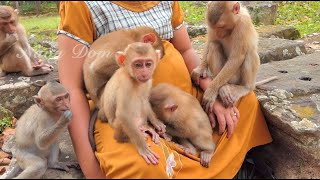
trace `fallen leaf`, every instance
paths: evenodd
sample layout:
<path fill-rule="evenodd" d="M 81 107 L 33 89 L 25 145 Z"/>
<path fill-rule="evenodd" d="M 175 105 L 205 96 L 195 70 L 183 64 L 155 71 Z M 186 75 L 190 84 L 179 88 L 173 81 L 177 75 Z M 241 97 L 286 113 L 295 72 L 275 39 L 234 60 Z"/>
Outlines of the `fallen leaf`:
<path fill-rule="evenodd" d="M 0 150 L 0 158 L 10 158 L 11 156 L 11 155 L 5 152 Z"/>
<path fill-rule="evenodd" d="M 15 128 L 17 121 L 18 120 L 14 117 L 12 117 L 12 126 L 14 126 Z"/>
<path fill-rule="evenodd" d="M 6 128 L 2 133 L 4 136 L 9 135 L 14 135 L 16 130 L 14 129 L 16 128 Z"/>
<path fill-rule="evenodd" d="M 0 175 L 4 174 L 6 170 L 6 166 L 0 166 Z"/>

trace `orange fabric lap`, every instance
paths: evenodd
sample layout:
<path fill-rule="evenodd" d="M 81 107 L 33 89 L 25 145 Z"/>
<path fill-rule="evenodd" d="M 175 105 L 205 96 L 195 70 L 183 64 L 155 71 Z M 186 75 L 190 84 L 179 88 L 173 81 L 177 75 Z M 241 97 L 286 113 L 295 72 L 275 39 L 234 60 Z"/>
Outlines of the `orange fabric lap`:
<path fill-rule="evenodd" d="M 98 120 L 95 125 L 95 139 L 97 147 L 96 155 L 104 172 L 108 178 L 197 178 L 233 178 L 241 166 L 247 151 L 253 147 L 268 143 L 272 141 L 257 100 L 254 93 L 252 92 L 239 102 L 238 108 L 241 116 L 234 133 L 231 138 L 227 138 L 225 132 L 220 136 L 216 127 L 214 131 L 214 136 L 213 141 L 217 143 L 217 147 L 211 161 L 210 168 L 205 168 L 200 165 L 199 158 L 194 156 L 188 156 L 184 155 L 181 149 L 162 139 L 159 144 L 154 144 L 149 137 L 146 141 L 151 145 L 151 149 L 160 156 L 159 165 L 148 165 L 140 155 L 132 144 L 128 143 L 117 143 L 113 138 L 113 130 L 108 124 Z"/>
<path fill-rule="evenodd" d="M 200 165 L 200 160 L 197 156 L 184 155 L 181 149 L 162 139 L 159 144 L 154 144 L 149 136 L 147 140 L 150 145 L 152 150 L 160 156 L 159 165 L 148 165 L 142 157 L 138 153 L 133 144 L 127 143 L 117 143 L 113 137 L 113 130 L 108 124 L 98 120 L 96 121 L 94 134 L 97 148 L 96 155 L 101 167 L 108 178 L 233 178 L 240 168 L 247 152 L 253 147 L 266 144 L 272 141 L 257 99 L 253 91 L 239 101 L 237 108 L 240 110 L 240 119 L 231 138 L 227 138 L 225 133 L 218 135 L 218 129 L 215 127 L 213 140 L 217 145 L 216 149 L 209 168 L 205 168 Z M 201 95 L 192 85 L 187 69 L 186 69 L 181 55 L 177 53 L 169 42 L 164 41 L 166 54 L 160 62 L 154 75 L 154 85 L 163 82 L 170 83 L 179 87 L 189 93 Z"/>

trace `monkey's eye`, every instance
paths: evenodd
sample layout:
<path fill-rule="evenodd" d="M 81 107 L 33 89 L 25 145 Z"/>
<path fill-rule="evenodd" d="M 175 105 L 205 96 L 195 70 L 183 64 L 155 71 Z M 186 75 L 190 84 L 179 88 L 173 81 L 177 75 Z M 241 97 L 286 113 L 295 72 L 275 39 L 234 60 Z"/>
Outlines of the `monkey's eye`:
<path fill-rule="evenodd" d="M 67 94 L 63 97 L 66 99 L 68 99 L 69 98 L 69 94 Z"/>
<path fill-rule="evenodd" d="M 58 97 L 54 100 L 57 102 L 59 102 L 63 100 L 63 97 Z"/>
<path fill-rule="evenodd" d="M 145 65 L 148 69 L 149 68 L 154 64 L 151 62 L 146 62 Z"/>
<path fill-rule="evenodd" d="M 134 67 L 137 68 L 142 68 L 143 67 L 143 63 L 134 63 Z"/>

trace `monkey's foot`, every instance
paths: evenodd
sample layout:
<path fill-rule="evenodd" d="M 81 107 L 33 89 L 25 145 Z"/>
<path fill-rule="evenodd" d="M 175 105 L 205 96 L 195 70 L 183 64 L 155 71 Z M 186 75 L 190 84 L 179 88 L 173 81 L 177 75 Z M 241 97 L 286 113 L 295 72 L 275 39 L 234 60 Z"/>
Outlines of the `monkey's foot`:
<path fill-rule="evenodd" d="M 141 126 L 140 129 L 143 134 L 145 138 L 149 135 L 148 134 L 151 136 L 152 140 L 155 144 L 158 144 L 160 139 L 159 135 L 155 132 L 155 130 L 150 127 Z"/>
<path fill-rule="evenodd" d="M 208 168 L 213 154 L 213 152 L 203 151 L 200 153 L 200 164 L 203 166 Z"/>
<path fill-rule="evenodd" d="M 76 162 L 57 162 L 53 164 L 49 164 L 48 167 L 48 168 L 61 170 L 69 172 L 67 171 L 71 170 L 68 168 L 73 168 L 71 167 L 78 169 L 80 169 L 80 167 L 78 163 Z"/>
<path fill-rule="evenodd" d="M 216 99 L 218 94 L 214 90 L 209 87 L 205 92 L 203 96 L 203 98 L 202 103 L 201 103 L 204 109 L 207 113 L 211 112 L 213 108 L 213 105 Z"/>
<path fill-rule="evenodd" d="M 6 74 L 6 73 L 0 70 L 0 77 L 4 77 Z"/>

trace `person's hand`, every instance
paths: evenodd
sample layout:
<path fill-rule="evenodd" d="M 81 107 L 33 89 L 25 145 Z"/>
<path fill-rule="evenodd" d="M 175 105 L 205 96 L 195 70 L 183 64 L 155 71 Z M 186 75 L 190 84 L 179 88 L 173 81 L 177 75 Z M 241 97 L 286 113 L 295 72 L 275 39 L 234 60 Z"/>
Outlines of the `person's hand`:
<path fill-rule="evenodd" d="M 222 102 L 218 99 L 217 98 L 213 105 L 212 109 L 209 109 L 207 113 L 209 117 L 212 127 L 213 129 L 217 124 L 218 121 L 219 129 L 219 134 L 222 134 L 226 129 L 227 131 L 227 135 L 228 139 L 232 135 L 240 117 L 240 115 L 238 110 L 235 106 L 227 107 L 227 108 L 223 106 Z M 200 81 L 200 87 L 205 91 L 209 86 L 212 80 L 210 77 L 206 77 L 208 78 L 201 78 Z"/>
<path fill-rule="evenodd" d="M 219 128 L 219 132 L 220 136 L 226 129 L 227 131 L 227 137 L 230 138 L 233 133 L 236 126 L 239 120 L 240 116 L 238 109 L 234 106 L 230 107 L 224 107 L 220 100 L 217 99 L 215 102 L 211 111 L 207 112 L 208 115 L 213 129 L 217 124 L 216 122 L 218 122 Z"/>

